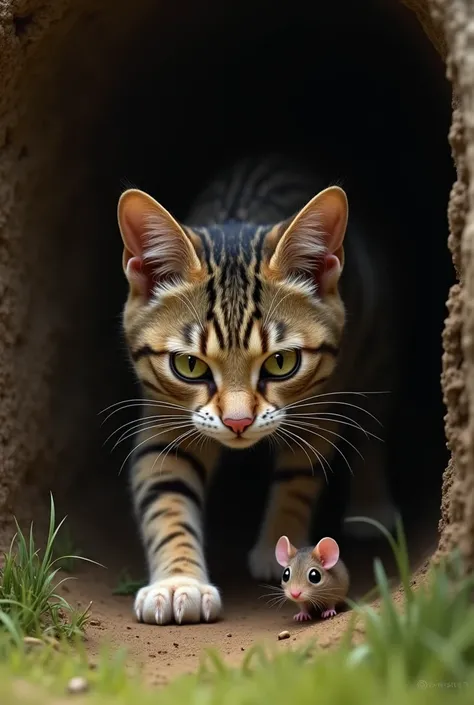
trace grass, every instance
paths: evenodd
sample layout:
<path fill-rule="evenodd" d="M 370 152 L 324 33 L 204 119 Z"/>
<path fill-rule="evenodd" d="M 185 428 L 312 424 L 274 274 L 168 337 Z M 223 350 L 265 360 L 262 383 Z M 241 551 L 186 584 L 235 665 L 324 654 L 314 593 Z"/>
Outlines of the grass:
<path fill-rule="evenodd" d="M 396 540 L 386 533 L 395 554 L 403 590 L 403 603 L 395 606 L 389 587 L 389 581 L 381 563 L 376 561 L 374 567 L 380 603 L 378 611 L 368 602 L 353 605 L 353 615 L 345 638 L 331 653 L 318 648 L 317 643 L 302 649 L 282 651 L 276 642 L 273 651 L 256 646 L 248 651 L 241 668 L 230 668 L 215 651 L 208 651 L 197 674 L 182 677 L 158 691 L 145 687 L 140 672 L 128 673 L 126 652 L 103 653 L 92 670 L 83 643 L 76 640 L 56 650 L 49 645 L 36 649 L 28 649 L 19 637 L 25 633 L 41 634 L 64 630 L 64 618 L 56 625 L 57 611 L 68 612 L 54 585 L 59 559 L 51 558 L 58 531 L 54 526 L 54 505 L 51 499 L 51 518 L 47 544 L 41 559 L 31 532 L 27 540 L 19 530 L 0 573 L 2 595 L 10 595 L 0 601 L 0 622 L 5 638 L 0 640 L 0 702 L 5 705 L 21 702 L 34 704 L 63 703 L 68 681 L 73 676 L 85 676 L 91 689 L 84 698 L 88 703 L 162 705 L 256 705 L 262 703 L 304 705 L 400 705 L 440 705 L 453 700 L 462 705 L 474 702 L 474 608 L 472 601 L 474 577 L 464 575 L 459 557 L 454 556 L 444 564 L 432 567 L 427 583 L 417 589 L 412 585 L 405 539 L 400 522 Z M 361 641 L 359 628 L 366 633 Z"/>
<path fill-rule="evenodd" d="M 83 611 L 77 611 L 57 592 L 58 588 L 67 578 L 57 580 L 61 563 L 74 559 L 89 560 L 82 557 L 70 555 L 61 555 L 54 557 L 58 534 L 65 520 L 56 527 L 54 500 L 51 496 L 49 529 L 43 553 L 36 546 L 32 524 L 28 536 L 22 532 L 16 523 L 17 531 L 13 538 L 8 552 L 3 554 L 3 565 L 0 569 L 0 623 L 11 639 L 19 646 L 25 636 L 42 637 L 46 635 L 59 639 L 68 639 L 82 634 L 88 619 L 89 608 Z"/>

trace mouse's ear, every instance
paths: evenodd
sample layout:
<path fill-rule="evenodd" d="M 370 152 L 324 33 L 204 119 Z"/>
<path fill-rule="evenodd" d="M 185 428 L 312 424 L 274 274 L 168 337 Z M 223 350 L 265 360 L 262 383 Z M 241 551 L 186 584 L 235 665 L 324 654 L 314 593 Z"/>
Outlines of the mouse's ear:
<path fill-rule="evenodd" d="M 336 541 L 328 536 L 320 540 L 312 552 L 314 556 L 326 570 L 328 570 L 335 566 L 339 559 L 339 547 Z"/>
<path fill-rule="evenodd" d="M 276 560 L 282 567 L 286 567 L 291 559 L 296 555 L 296 551 L 295 547 L 291 544 L 287 536 L 281 536 L 276 545 L 275 554 Z"/>

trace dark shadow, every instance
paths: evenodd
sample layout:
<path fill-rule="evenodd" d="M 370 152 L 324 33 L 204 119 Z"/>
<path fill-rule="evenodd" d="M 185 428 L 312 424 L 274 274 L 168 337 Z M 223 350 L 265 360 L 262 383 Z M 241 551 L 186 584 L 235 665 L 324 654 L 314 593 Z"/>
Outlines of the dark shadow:
<path fill-rule="evenodd" d="M 97 343 L 96 375 L 98 391 L 90 419 L 109 404 L 137 395 L 120 332 L 120 314 L 126 293 L 121 267 L 121 244 L 115 217 L 117 199 L 125 186 L 133 184 L 151 193 L 178 217 L 183 217 L 193 196 L 221 162 L 251 150 L 299 150 L 331 181 L 345 186 L 353 212 L 384 238 L 390 230 L 399 268 L 396 292 L 404 311 L 402 370 L 404 382 L 394 429 L 390 429 L 392 486 L 404 513 L 413 559 L 417 560 L 435 545 L 440 502 L 441 474 L 447 462 L 440 385 L 441 335 L 447 294 L 453 275 L 447 243 L 447 201 L 455 177 L 447 138 L 451 115 L 450 91 L 443 64 L 411 14 L 400 5 L 348 1 L 329 4 L 292 2 L 270 7 L 264 4 L 226 4 L 226 13 L 187 31 L 164 58 L 153 40 L 152 22 L 147 24 L 138 44 L 132 40 L 123 49 L 126 60 L 118 94 L 111 94 L 107 114 L 99 115 L 90 166 L 91 181 L 100 192 L 97 223 L 99 258 L 109 266 L 97 289 L 102 306 L 90 327 Z M 65 503 L 85 550 L 111 565 L 128 565 L 143 574 L 142 554 L 132 522 L 125 472 L 118 478 L 118 470 L 128 450 L 101 446 L 111 430 L 132 418 L 130 408 L 96 429 L 98 452 Z M 244 553 L 252 543 L 265 494 L 269 465 L 260 447 L 246 458 L 232 453 L 211 495 L 209 520 L 209 544 L 217 579 L 245 577 Z M 337 466 L 314 532 L 338 535 L 342 496 L 346 492 L 347 469 Z M 370 584 L 372 556 L 382 548 L 345 546 L 361 590 Z"/>

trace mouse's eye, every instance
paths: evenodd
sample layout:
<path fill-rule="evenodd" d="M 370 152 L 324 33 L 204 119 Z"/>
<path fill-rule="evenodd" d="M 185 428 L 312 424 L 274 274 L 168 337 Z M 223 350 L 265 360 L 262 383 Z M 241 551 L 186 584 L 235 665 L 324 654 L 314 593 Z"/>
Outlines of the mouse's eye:
<path fill-rule="evenodd" d="M 290 578 L 291 574 L 291 570 L 288 566 L 284 571 L 282 575 L 282 581 L 287 583 Z"/>
<path fill-rule="evenodd" d="M 318 584 L 321 580 L 322 576 L 318 569 L 312 568 L 308 571 L 308 576 L 307 576 L 310 583 L 314 584 Z"/>

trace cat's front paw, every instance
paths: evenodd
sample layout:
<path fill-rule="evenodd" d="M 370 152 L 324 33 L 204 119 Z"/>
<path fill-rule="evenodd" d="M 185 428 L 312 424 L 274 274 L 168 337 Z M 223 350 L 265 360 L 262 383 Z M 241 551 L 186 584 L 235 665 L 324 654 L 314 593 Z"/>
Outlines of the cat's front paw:
<path fill-rule="evenodd" d="M 222 604 L 219 592 L 214 586 L 200 582 L 194 578 L 179 575 L 161 580 L 140 589 L 135 598 L 134 609 L 137 620 L 149 624 L 166 625 L 171 623 L 182 624 L 186 623 L 213 622 L 219 617 L 222 609 Z"/>
<path fill-rule="evenodd" d="M 276 560 L 275 553 L 275 545 L 269 546 L 262 544 L 257 544 L 248 555 L 248 565 L 250 573 L 254 579 L 270 581 L 274 579 L 280 583 L 283 569 Z"/>
<path fill-rule="evenodd" d="M 388 531 L 392 533 L 396 526 L 397 510 L 395 506 L 392 502 L 388 501 L 382 504 L 367 508 L 351 507 L 346 518 L 357 517 L 361 517 L 373 519 L 383 525 Z M 382 532 L 375 525 L 362 521 L 351 522 L 351 521 L 344 524 L 344 530 L 347 535 L 360 540 L 377 539 L 383 538 Z"/>

